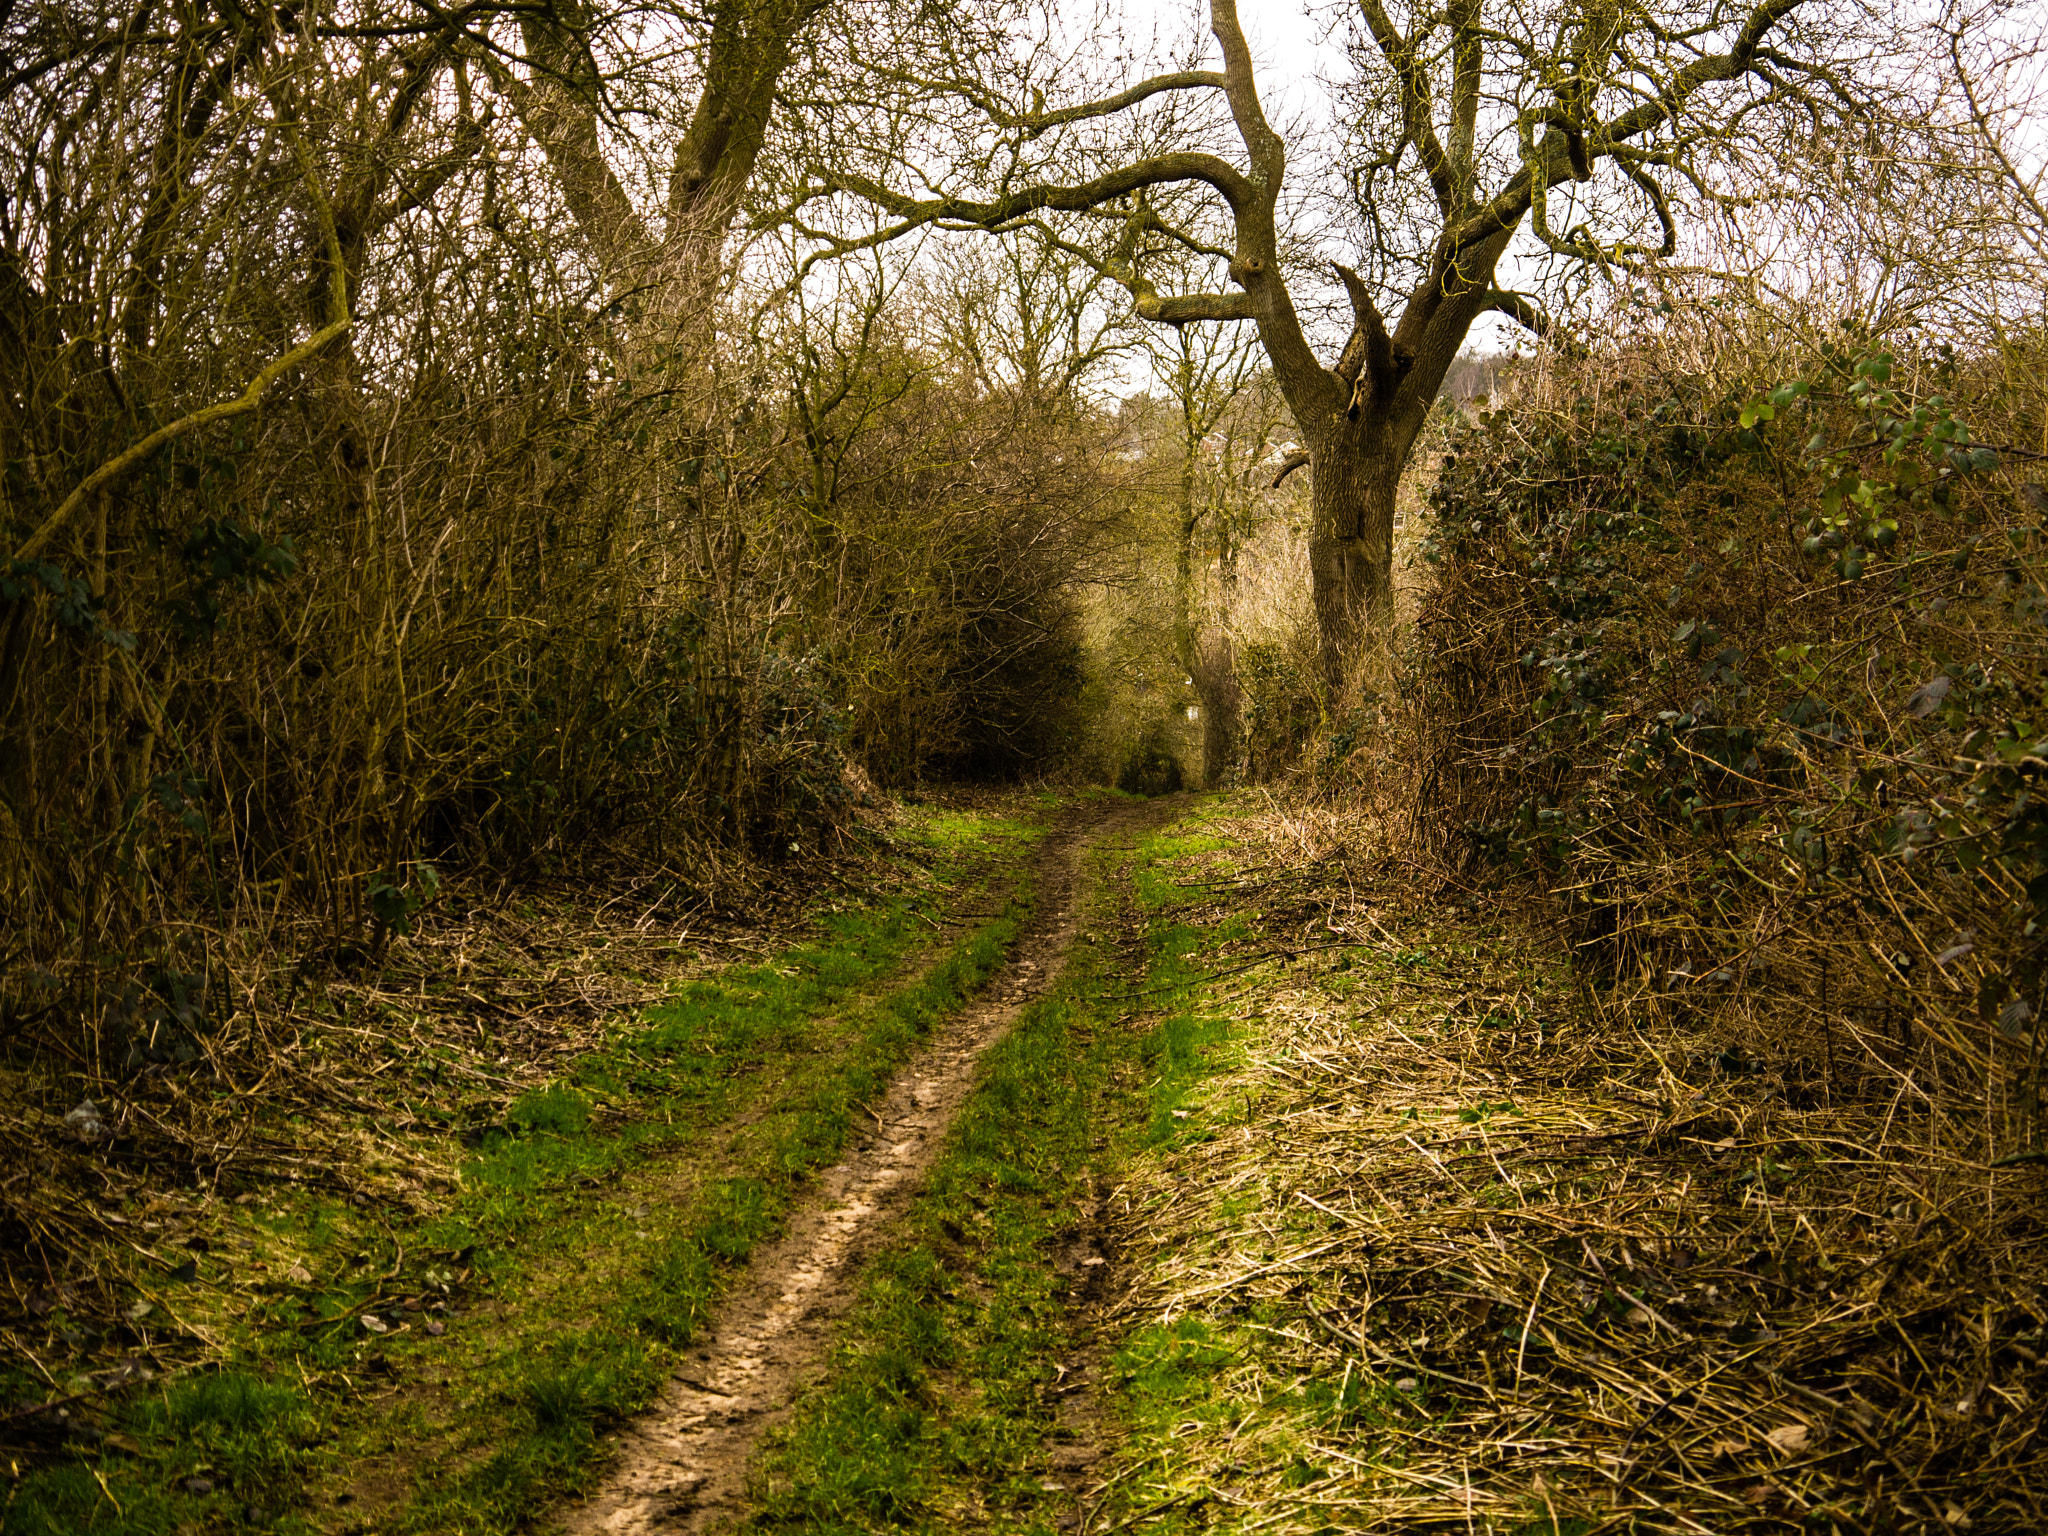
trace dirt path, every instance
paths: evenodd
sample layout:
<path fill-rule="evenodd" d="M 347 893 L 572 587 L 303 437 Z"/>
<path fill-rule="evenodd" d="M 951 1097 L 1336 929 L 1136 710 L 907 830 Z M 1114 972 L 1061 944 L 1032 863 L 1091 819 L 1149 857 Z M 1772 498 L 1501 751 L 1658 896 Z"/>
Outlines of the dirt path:
<path fill-rule="evenodd" d="M 939 1031 L 871 1110 L 875 1127 L 852 1144 L 844 1160 L 825 1173 L 782 1239 L 757 1252 L 711 1326 L 690 1346 L 685 1366 L 647 1416 L 621 1435 L 612 1472 L 587 1502 L 558 1513 L 560 1527 L 579 1536 L 678 1536 L 709 1531 L 744 1510 L 746 1468 L 763 1434 L 782 1420 L 822 1367 L 834 1327 L 852 1302 L 861 1260 L 889 1228 L 920 1182 L 972 1087 L 979 1057 L 1008 1031 L 1021 1009 L 1058 977 L 1075 934 L 1084 854 L 1098 839 L 1158 818 L 1143 805 L 1116 805 L 1091 818 L 1068 821 L 1052 831 L 1036 856 L 1037 915 L 982 995 Z"/>

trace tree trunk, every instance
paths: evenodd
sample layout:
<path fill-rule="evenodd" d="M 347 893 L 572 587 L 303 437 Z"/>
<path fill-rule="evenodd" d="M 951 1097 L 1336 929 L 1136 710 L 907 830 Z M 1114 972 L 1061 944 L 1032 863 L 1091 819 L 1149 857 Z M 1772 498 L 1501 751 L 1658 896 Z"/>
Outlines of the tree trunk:
<path fill-rule="evenodd" d="M 1369 442 L 1367 431 L 1342 419 L 1325 441 L 1311 444 L 1311 522 L 1309 550 L 1313 599 L 1317 618 L 1325 686 L 1333 696 L 1345 686 L 1347 666 L 1357 654 L 1359 641 L 1369 624 L 1382 633 L 1389 628 L 1393 612 L 1391 567 L 1393 518 L 1402 464 L 1401 455 Z"/>
<path fill-rule="evenodd" d="M 1237 604 L 1239 573 L 1238 530 L 1225 510 L 1218 509 L 1218 634 L 1201 656 L 1201 669 L 1194 674 L 1202 692 L 1205 787 L 1216 788 L 1226 781 L 1237 762 L 1242 743 L 1242 694 L 1235 672 L 1235 656 L 1232 632 Z"/>
<path fill-rule="evenodd" d="M 1217 788 L 1226 780 L 1238 749 L 1241 712 L 1241 699 L 1234 668 L 1234 645 L 1227 632 L 1204 646 L 1193 674 L 1200 699 L 1204 764 L 1203 781 L 1205 787 Z"/>
<path fill-rule="evenodd" d="M 1193 683 L 1200 703 L 1205 756 L 1198 775 L 1202 783 L 1211 783 L 1218 767 L 1207 753 L 1210 704 L 1199 640 L 1199 615 L 1197 609 L 1195 539 L 1202 515 L 1197 506 L 1197 457 L 1201 440 L 1200 432 L 1191 421 L 1183 443 L 1176 512 L 1176 563 L 1173 594 L 1172 633 L 1175 661 L 1180 673 Z M 1182 397 L 1184 412 L 1188 407 L 1187 368 L 1184 363 Z"/>

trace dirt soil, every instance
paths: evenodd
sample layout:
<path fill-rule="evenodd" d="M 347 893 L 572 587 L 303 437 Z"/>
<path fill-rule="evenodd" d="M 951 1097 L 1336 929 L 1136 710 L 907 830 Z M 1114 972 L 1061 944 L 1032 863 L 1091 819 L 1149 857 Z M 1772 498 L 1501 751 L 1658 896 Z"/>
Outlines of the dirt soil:
<path fill-rule="evenodd" d="M 1159 821 L 1185 805 L 1185 795 L 1161 802 L 1078 808 L 1049 835 L 1035 856 L 1037 905 L 1034 919 L 981 996 L 941 1029 L 870 1110 L 875 1125 L 827 1172 L 779 1241 L 761 1248 L 654 1408 L 620 1436 L 610 1473 L 586 1502 L 556 1512 L 559 1527 L 578 1536 L 693 1536 L 734 1520 L 744 1512 L 747 1467 L 764 1434 L 788 1418 L 797 1400 L 822 1372 L 835 1326 L 851 1306 L 863 1260 L 884 1240 L 918 1188 L 973 1086 L 980 1057 L 1009 1030 L 1022 1008 L 1057 980 L 1075 936 L 1085 854 L 1097 841 Z"/>

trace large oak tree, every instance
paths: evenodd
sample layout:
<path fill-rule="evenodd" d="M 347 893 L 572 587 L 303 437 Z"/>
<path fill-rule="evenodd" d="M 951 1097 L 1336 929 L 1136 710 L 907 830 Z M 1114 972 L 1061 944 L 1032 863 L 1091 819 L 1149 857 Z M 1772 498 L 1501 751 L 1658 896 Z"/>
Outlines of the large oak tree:
<path fill-rule="evenodd" d="M 880 210 L 884 223 L 860 234 L 824 233 L 826 253 L 933 226 L 1054 239 L 1126 288 L 1139 315 L 1154 323 L 1252 322 L 1303 437 L 1314 502 L 1309 557 L 1328 682 L 1336 687 L 1366 625 L 1391 613 L 1392 526 L 1398 480 L 1447 372 L 1480 315 L 1498 309 L 1539 330 L 1546 323 L 1534 302 L 1500 287 L 1502 259 L 1521 235 L 1576 263 L 1627 267 L 1674 253 L 1685 206 L 1735 208 L 1755 191 L 1752 150 L 1781 165 L 1851 99 L 1825 25 L 1798 26 L 1803 0 L 1633 4 L 1580 0 L 1516 7 L 1493 0 L 1357 0 L 1353 54 L 1360 67 L 1343 168 L 1355 265 L 1305 263 L 1288 188 L 1289 142 L 1269 121 L 1235 0 L 1210 0 L 1210 28 L 1222 67 L 1177 69 L 1062 105 L 1045 48 L 992 47 L 970 54 L 944 41 L 924 60 L 872 61 L 873 76 L 950 107 L 967 151 L 935 173 L 929 143 L 860 165 L 813 164 L 795 204 L 854 198 Z M 1320 353 L 1298 289 L 1334 269 L 1349 300 L 1349 337 Z M 1208 291 L 1167 289 L 1161 274 L 1187 269 L 1188 254 L 1212 257 Z M 1219 143 L 1200 128 L 1203 98 L 1224 106 L 1235 143 Z"/>

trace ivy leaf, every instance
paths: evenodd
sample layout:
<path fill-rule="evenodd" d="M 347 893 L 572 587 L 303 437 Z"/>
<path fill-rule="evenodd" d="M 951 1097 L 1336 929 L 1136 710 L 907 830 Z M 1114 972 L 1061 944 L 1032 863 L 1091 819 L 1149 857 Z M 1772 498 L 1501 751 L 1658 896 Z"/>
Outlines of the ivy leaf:
<path fill-rule="evenodd" d="M 1923 719 L 1935 714 L 1946 700 L 1953 686 L 1952 678 L 1942 675 L 1931 679 L 1917 687 L 1909 697 L 1905 707 L 1907 715 L 1912 718 Z"/>

